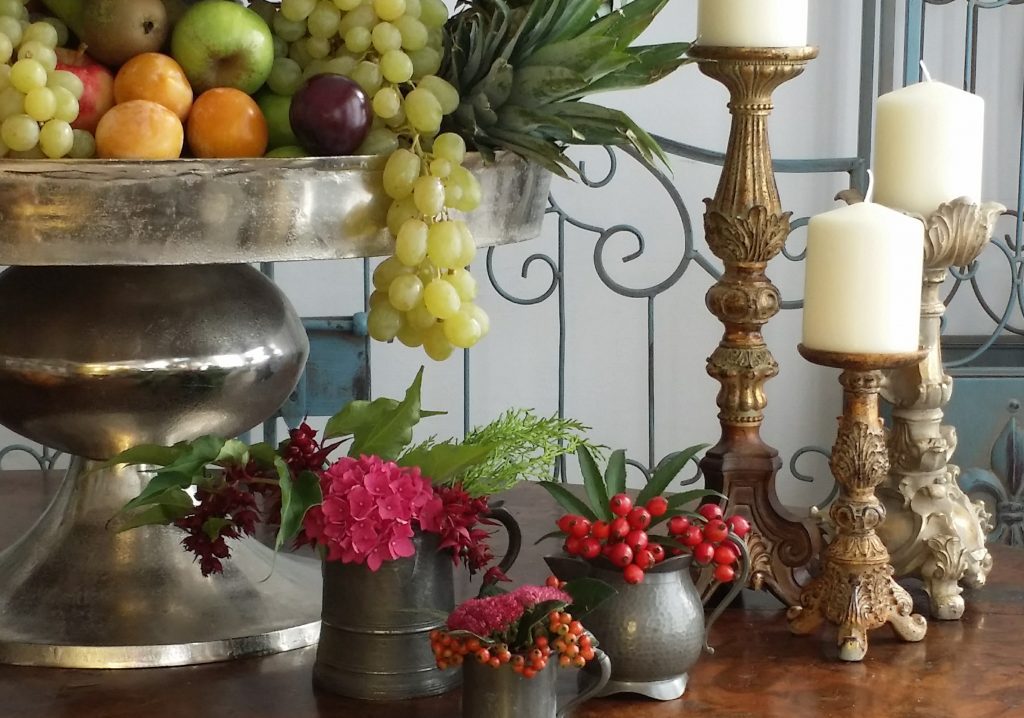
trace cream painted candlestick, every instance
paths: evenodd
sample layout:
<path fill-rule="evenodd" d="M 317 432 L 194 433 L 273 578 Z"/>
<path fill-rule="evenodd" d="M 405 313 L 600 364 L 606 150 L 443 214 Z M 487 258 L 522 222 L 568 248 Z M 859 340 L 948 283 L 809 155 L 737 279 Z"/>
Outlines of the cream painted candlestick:
<path fill-rule="evenodd" d="M 891 516 L 879 532 L 890 551 L 897 575 L 920 575 L 930 598 L 932 616 L 941 619 L 960 619 L 964 610 L 961 583 L 974 587 L 983 585 L 993 562 L 985 544 L 990 519 L 981 502 L 972 503 L 958 485 L 959 467 L 948 463 L 956 447 L 955 427 L 943 425 L 943 410 L 951 396 L 953 380 L 943 369 L 940 335 L 941 319 L 946 308 L 939 293 L 950 266 L 965 266 L 975 261 L 993 232 L 995 221 L 1006 208 L 994 202 L 979 206 L 966 197 L 941 206 L 926 219 L 925 265 L 919 338 L 929 354 L 919 363 L 888 372 L 881 395 L 894 405 L 892 434 L 889 443 L 891 469 L 879 493 Z"/>

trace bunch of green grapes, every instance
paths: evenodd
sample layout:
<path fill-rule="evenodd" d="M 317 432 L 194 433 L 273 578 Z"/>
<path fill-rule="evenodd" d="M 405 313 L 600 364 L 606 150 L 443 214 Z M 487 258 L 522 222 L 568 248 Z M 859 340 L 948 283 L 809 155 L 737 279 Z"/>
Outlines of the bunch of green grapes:
<path fill-rule="evenodd" d="M 436 75 L 442 63 L 442 28 L 448 16 L 443 0 L 283 0 L 267 18 L 274 32 L 277 56 L 267 84 L 272 92 L 290 97 L 312 75 L 327 72 L 345 75 L 357 82 L 371 100 L 374 124 L 357 153 L 389 155 L 384 172 L 384 190 L 393 201 L 388 214 L 388 227 L 394 239 L 393 254 L 374 271 L 368 325 L 373 339 L 386 342 L 396 339 L 410 347 L 423 347 L 428 356 L 441 362 L 455 349 L 472 347 L 490 329 L 487 314 L 474 303 L 478 284 L 468 270 L 477 248 L 467 224 L 450 216 L 451 211 L 471 212 L 481 203 L 481 189 L 475 177 L 463 165 L 467 146 L 458 134 L 439 134 L 444 116 L 455 111 L 461 101 L 455 87 Z"/>
<path fill-rule="evenodd" d="M 55 49 L 67 39 L 67 28 L 57 19 L 29 23 L 25 0 L 0 0 L 0 157 L 35 158 L 90 157 L 94 152 L 95 144 L 91 133 L 72 129 L 71 124 L 79 115 L 79 100 L 84 90 L 81 80 L 73 73 L 56 69 L 57 59 Z"/>
<path fill-rule="evenodd" d="M 385 192 L 394 200 L 388 213 L 388 227 L 396 238 L 394 254 L 379 265 L 373 273 L 374 290 L 369 301 L 368 331 L 378 341 L 398 340 L 410 347 L 422 346 L 429 357 L 440 362 L 450 356 L 454 348 L 470 348 L 489 331 L 489 317 L 475 302 L 478 284 L 467 268 L 476 254 L 476 244 L 466 223 L 449 217 L 449 209 L 472 211 L 481 201 L 480 187 L 474 176 L 462 165 L 467 150 L 460 135 L 445 133 L 433 140 L 430 152 L 419 153 L 402 147 L 392 153 L 385 166 L 383 178 Z"/>

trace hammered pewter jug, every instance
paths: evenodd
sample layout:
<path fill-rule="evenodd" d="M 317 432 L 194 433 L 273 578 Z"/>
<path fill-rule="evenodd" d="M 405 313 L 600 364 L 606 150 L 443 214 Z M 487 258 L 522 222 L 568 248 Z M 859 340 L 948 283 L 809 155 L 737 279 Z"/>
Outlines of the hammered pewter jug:
<path fill-rule="evenodd" d="M 580 672 L 580 691 L 560 707 L 558 699 L 557 683 L 560 670 L 556 661 L 552 661 L 532 678 L 526 678 L 515 672 L 508 663 L 495 668 L 473 660 L 464 664 L 464 682 L 462 694 L 462 718 L 564 718 L 577 706 L 601 693 L 611 676 L 611 665 L 607 655 L 601 649 L 596 649 L 594 662 L 600 672 L 595 676 L 588 672 Z"/>
<path fill-rule="evenodd" d="M 417 552 L 411 557 L 385 562 L 376 573 L 369 571 L 364 565 L 324 562 L 323 607 L 321 632 L 314 669 L 314 679 L 318 686 L 333 693 L 363 700 L 396 700 L 442 694 L 456 687 L 462 678 L 459 670 L 442 671 L 437 668 L 429 637 L 431 632 L 444 626 L 448 615 L 454 608 L 454 565 L 450 551 L 439 551 L 440 537 L 436 534 L 417 531 L 413 541 Z M 521 533 L 515 520 L 505 509 L 493 509 L 488 516 L 504 525 L 509 537 L 508 548 L 499 568 L 506 573 L 517 558 L 521 543 Z"/>
<path fill-rule="evenodd" d="M 620 570 L 599 568 L 579 559 L 558 556 L 545 558 L 554 575 L 563 581 L 587 576 L 604 581 L 616 589 L 616 593 L 581 619 L 611 660 L 612 676 L 600 694 L 636 693 L 660 700 L 672 700 L 683 695 L 687 685 L 689 669 L 695 664 L 706 644 L 706 630 L 741 588 L 739 582 L 734 583 L 730 593 L 715 610 L 705 625 L 702 602 L 690 575 L 691 555 L 683 555 L 668 559 L 649 570 L 640 584 L 627 584 Z"/>

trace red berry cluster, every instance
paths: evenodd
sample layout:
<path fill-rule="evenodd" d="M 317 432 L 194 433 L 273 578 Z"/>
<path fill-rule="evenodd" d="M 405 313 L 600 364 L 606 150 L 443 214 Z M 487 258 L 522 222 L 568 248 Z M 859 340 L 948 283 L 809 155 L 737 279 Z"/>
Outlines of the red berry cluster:
<path fill-rule="evenodd" d="M 654 496 L 642 507 L 635 507 L 627 494 L 617 494 L 610 499 L 609 507 L 615 518 L 610 521 L 591 521 L 581 515 L 567 514 L 558 519 L 558 529 L 567 536 L 563 548 L 570 555 L 592 561 L 602 556 L 622 571 L 624 580 L 631 584 L 641 583 L 648 569 L 664 560 L 667 554 L 679 555 L 684 549 L 671 548 L 667 551 L 656 539 L 652 540 L 647 531 L 653 520 L 666 514 L 670 508 L 664 496 Z M 705 504 L 698 509 L 700 518 L 694 521 L 682 515 L 671 516 L 667 525 L 669 537 L 689 548 L 700 565 L 716 564 L 715 579 L 724 582 L 732 581 L 736 572 L 735 565 L 742 554 L 729 537 L 730 531 L 741 540 L 750 530 L 747 520 L 736 515 L 724 521 L 721 507 L 714 504 Z"/>
<path fill-rule="evenodd" d="M 474 636 L 454 636 L 442 630 L 435 630 L 429 635 L 438 668 L 442 670 L 460 665 L 468 659 L 497 668 L 508 663 L 513 671 L 527 678 L 532 678 L 547 666 L 553 654 L 557 654 L 558 665 L 564 667 L 572 666 L 583 667 L 595 654 L 591 637 L 584 630 L 582 624 L 565 611 L 553 611 L 549 614 L 546 630 L 541 626 L 532 643 L 522 651 L 511 652 L 507 643 L 487 643 Z"/>
<path fill-rule="evenodd" d="M 714 578 L 718 581 L 725 583 L 732 581 L 736 574 L 735 565 L 742 554 L 729 537 L 730 531 L 742 540 L 749 532 L 751 526 L 742 516 L 734 516 L 724 519 L 721 507 L 716 504 L 707 503 L 701 506 L 698 511 L 704 522 L 692 521 L 685 516 L 673 516 L 668 523 L 668 534 L 691 549 L 695 562 L 701 565 L 715 564 Z"/>
<path fill-rule="evenodd" d="M 642 581 L 646 571 L 666 558 L 666 551 L 661 544 L 649 541 L 647 530 L 653 519 L 664 515 L 668 510 L 668 502 L 663 496 L 656 496 L 641 507 L 635 507 L 627 494 L 617 494 L 610 499 L 609 508 L 616 518 L 610 521 L 591 521 L 582 516 L 571 514 L 564 515 L 557 522 L 559 530 L 567 536 L 563 549 L 569 554 L 590 560 L 602 555 L 622 571 L 627 583 L 635 584 Z"/>

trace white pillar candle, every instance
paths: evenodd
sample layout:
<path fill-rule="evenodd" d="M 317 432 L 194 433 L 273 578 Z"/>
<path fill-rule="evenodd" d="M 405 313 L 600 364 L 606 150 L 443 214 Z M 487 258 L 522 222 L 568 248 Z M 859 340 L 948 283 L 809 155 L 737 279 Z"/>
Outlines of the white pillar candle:
<path fill-rule="evenodd" d="M 698 0 L 698 44 L 709 46 L 756 47 L 801 47 L 807 45 L 808 0 Z"/>
<path fill-rule="evenodd" d="M 861 203 L 838 209 L 813 217 L 808 226 L 803 331 L 803 345 L 820 350 L 855 353 L 899 353 L 917 351 L 919 344 L 919 326 L 923 256 L 924 226 L 922 222 L 875 203 Z"/>
<path fill-rule="evenodd" d="M 875 201 L 897 209 L 929 215 L 943 203 L 965 196 L 979 203 L 981 198 L 984 117 L 984 102 L 980 97 L 940 82 L 926 81 L 881 96 L 877 103 L 875 159 Z"/>

